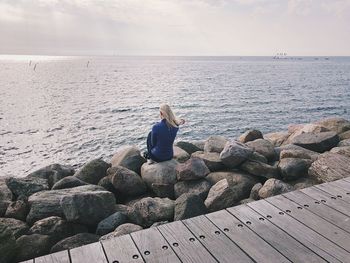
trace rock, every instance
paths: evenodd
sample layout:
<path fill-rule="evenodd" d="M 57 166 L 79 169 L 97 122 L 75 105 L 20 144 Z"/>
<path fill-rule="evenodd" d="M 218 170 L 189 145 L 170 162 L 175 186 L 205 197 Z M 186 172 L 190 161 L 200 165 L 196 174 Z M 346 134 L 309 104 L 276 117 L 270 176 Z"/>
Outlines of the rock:
<path fill-rule="evenodd" d="M 233 205 L 234 205 L 237 200 L 233 199 L 235 195 L 233 191 L 230 187 L 228 182 L 227 179 L 223 179 L 214 185 L 210 190 L 207 198 L 205 201 L 205 205 L 210 213 L 219 210 L 224 209 Z"/>
<path fill-rule="evenodd" d="M 50 253 L 54 253 L 60 251 L 71 249 L 99 241 L 100 236 L 94 234 L 88 233 L 81 233 L 76 235 L 75 235 L 62 240 L 55 244 L 51 249 Z"/>
<path fill-rule="evenodd" d="M 50 236 L 51 240 L 55 243 L 61 240 L 74 235 L 81 233 L 88 232 L 88 229 L 84 226 L 68 222 L 62 218 L 56 216 L 52 216 L 35 222 L 33 226 L 29 230 L 29 234 L 37 234 Z"/>
<path fill-rule="evenodd" d="M 10 204 L 7 208 L 5 215 L 5 217 L 19 219 L 17 220 L 25 221 L 28 213 L 29 211 L 29 207 L 26 201 L 22 200 L 18 200 L 11 203 Z"/>
<path fill-rule="evenodd" d="M 350 139 L 350 130 L 347 131 L 340 134 L 339 135 L 340 140 L 343 140 Z"/>
<path fill-rule="evenodd" d="M 200 179 L 202 180 L 185 181 L 181 181 L 175 184 L 174 189 L 175 194 L 175 198 L 177 198 L 182 195 L 185 194 L 193 194 L 197 195 L 204 200 L 206 198 L 209 191 L 212 185 L 211 183 L 204 179 Z"/>
<path fill-rule="evenodd" d="M 182 164 L 178 164 L 176 167 L 176 172 L 178 181 L 179 180 L 195 180 L 203 178 L 208 174 L 210 173 L 210 171 L 202 159 L 198 158 L 192 158 Z"/>
<path fill-rule="evenodd" d="M 347 147 L 336 147 L 332 148 L 330 152 L 333 153 L 335 153 L 347 156 L 348 157 L 350 157 L 350 146 L 345 146 Z"/>
<path fill-rule="evenodd" d="M 261 177 L 268 178 L 266 179 L 273 178 L 279 178 L 280 176 L 278 168 L 258 161 L 252 160 L 248 160 L 241 164 L 240 169 L 250 174 Z"/>
<path fill-rule="evenodd" d="M 290 135 L 283 143 L 283 145 L 286 145 L 291 144 L 295 137 L 296 137 L 302 134 L 307 133 L 317 134 L 323 132 L 328 132 L 330 131 L 326 128 L 317 124 L 299 124 L 301 125 L 296 125 L 292 130 L 290 126 L 288 127 L 288 131 L 292 133 Z"/>
<path fill-rule="evenodd" d="M 241 135 L 238 139 L 239 142 L 244 143 L 256 140 L 257 139 L 261 139 L 263 138 L 263 134 L 258 130 L 254 130 L 254 129 L 252 130 L 248 130 Z"/>
<path fill-rule="evenodd" d="M 137 173 L 138 174 L 140 174 L 141 170 L 141 166 L 146 162 L 146 160 L 143 156 L 142 158 L 139 148 L 135 146 L 125 146 L 118 149 L 117 153 L 114 154 L 111 161 L 112 167 L 117 166 L 122 166 Z"/>
<path fill-rule="evenodd" d="M 308 159 L 290 158 L 284 158 L 279 162 L 278 167 L 279 169 L 283 179 L 287 181 L 295 180 L 296 179 L 307 176 L 308 174 L 308 170 L 312 163 L 312 161 Z"/>
<path fill-rule="evenodd" d="M 222 136 L 210 136 L 206 141 L 204 147 L 204 152 L 215 152 L 219 153 L 223 150 L 225 146 L 228 141 L 228 139 Z"/>
<path fill-rule="evenodd" d="M 52 216 L 64 217 L 63 210 L 60 203 L 61 199 L 65 196 L 69 196 L 82 193 L 98 192 L 106 190 L 100 186 L 90 185 L 85 186 L 81 186 L 72 188 L 56 190 L 46 191 L 39 192 L 34 194 L 29 197 L 28 201 L 30 208 L 30 210 L 26 220 L 29 224 L 33 224 L 35 221 Z"/>
<path fill-rule="evenodd" d="M 293 190 L 293 187 L 290 185 L 282 181 L 277 179 L 271 178 L 266 181 L 263 186 L 259 191 L 259 196 L 261 199 L 288 192 Z"/>
<path fill-rule="evenodd" d="M 184 194 L 175 200 L 174 221 L 181 220 L 201 215 L 205 214 L 207 211 L 206 206 L 205 206 L 203 201 L 198 195 L 188 194 Z"/>
<path fill-rule="evenodd" d="M 288 132 L 275 132 L 271 133 L 265 134 L 263 138 L 266 140 L 270 141 L 274 146 L 280 146 L 285 142 L 283 141 L 287 140 L 290 135 L 290 133 Z"/>
<path fill-rule="evenodd" d="M 68 176 L 72 176 L 74 174 L 74 170 L 73 167 L 65 165 L 56 164 L 52 164 L 52 165 L 47 166 L 36 171 L 35 171 L 27 176 L 29 178 L 37 178 L 46 179 L 48 182 L 50 188 L 57 182 L 62 179 Z"/>
<path fill-rule="evenodd" d="M 223 163 L 220 158 L 220 154 L 215 152 L 196 152 L 191 155 L 192 158 L 198 158 L 202 159 L 208 168 L 211 172 L 218 171 L 224 169 L 225 167 Z"/>
<path fill-rule="evenodd" d="M 338 135 L 334 132 L 324 132 L 315 134 L 311 133 L 304 133 L 297 136 L 292 140 L 293 145 L 294 144 L 313 151 L 322 153 L 329 150 L 337 145 L 339 141 L 339 139 Z"/>
<path fill-rule="evenodd" d="M 144 227 L 149 227 L 155 222 L 166 220 L 172 220 L 174 216 L 174 201 L 167 198 L 157 198 L 146 197 L 135 203 L 130 209 L 129 218 L 131 222 L 140 225 Z"/>
<path fill-rule="evenodd" d="M 226 167 L 233 168 L 237 167 L 239 165 L 247 159 L 253 152 L 254 151 L 250 149 L 245 145 L 244 144 L 237 142 L 233 141 L 231 142 L 226 144 L 226 145 L 220 154 L 220 159 L 224 164 Z"/>
<path fill-rule="evenodd" d="M 52 245 L 52 241 L 51 241 L 49 236 L 36 234 L 32 234 L 34 235 L 24 235 L 17 239 L 17 246 L 18 248 L 16 252 L 16 262 L 32 259 L 33 258 L 42 256 L 48 254 Z"/>
<path fill-rule="evenodd" d="M 262 155 L 270 161 L 272 161 L 276 159 L 276 155 L 273 144 L 267 140 L 261 139 L 256 139 L 258 140 L 251 141 L 246 143 L 246 145 L 254 151 Z"/>
<path fill-rule="evenodd" d="M 10 205 L 12 201 L 13 195 L 11 191 L 7 186 L 5 179 L 0 178 L 0 217 L 2 217 L 5 213 L 9 205 Z"/>
<path fill-rule="evenodd" d="M 309 176 L 314 177 L 317 181 L 322 182 L 329 182 L 340 179 L 348 177 L 350 173 L 350 157 L 334 153 L 325 153 L 320 155 L 318 159 L 314 162 L 312 164 L 308 172 Z"/>
<path fill-rule="evenodd" d="M 195 152 L 198 151 L 204 150 L 203 149 L 202 147 L 202 149 L 193 144 L 189 142 L 181 141 L 180 141 L 175 144 L 175 146 L 176 146 L 180 148 L 185 151 L 190 155 Z"/>
<path fill-rule="evenodd" d="M 83 181 L 90 184 L 94 184 L 96 185 L 102 178 L 106 176 L 106 171 L 110 166 L 111 165 L 100 159 L 97 159 L 90 161 L 87 163 L 79 170 L 74 174 L 74 176 Z"/>
<path fill-rule="evenodd" d="M 155 195 L 162 198 L 166 198 L 167 197 L 171 199 L 174 199 L 174 185 L 172 184 L 165 184 L 159 183 L 161 184 L 156 183 L 152 183 L 151 188 Z"/>
<path fill-rule="evenodd" d="M 127 219 L 126 215 L 120 212 L 116 212 L 103 220 L 100 222 L 99 222 L 96 230 L 96 234 L 101 236 L 104 235 L 105 235 L 113 231 L 119 226 L 125 223 L 126 223 Z"/>
<path fill-rule="evenodd" d="M 261 154 L 257 152 L 253 152 L 249 157 L 248 159 L 250 160 L 257 161 L 263 163 L 268 164 L 268 161 L 266 157 Z"/>
<path fill-rule="evenodd" d="M 161 222 L 156 222 L 153 224 L 152 224 L 150 228 L 155 227 L 159 227 L 157 226 L 163 225 L 169 223 L 169 221 L 159 221 Z"/>
<path fill-rule="evenodd" d="M 99 181 L 97 185 L 101 186 L 102 187 L 108 191 L 114 193 L 117 197 L 119 194 L 117 190 L 116 190 L 114 186 L 111 182 L 109 177 L 107 176 L 105 177 L 104 177 Z M 108 169 L 107 172 L 108 174 Z"/>
<path fill-rule="evenodd" d="M 12 232 L 5 224 L 1 223 L 0 224 L 0 254 L 1 256 L 0 261 L 1 263 L 12 262 L 12 261 L 17 253 L 17 249 L 16 240 Z"/>
<path fill-rule="evenodd" d="M 19 220 L 11 218 L 0 218 L 0 225 L 2 225 L 2 224 L 7 226 L 13 234 L 16 239 L 23 235 L 25 235 L 28 231 L 29 228 L 27 224 Z"/>
<path fill-rule="evenodd" d="M 7 187 L 11 190 L 14 195 L 19 196 L 23 195 L 28 197 L 29 196 L 37 192 L 39 192 L 45 190 L 49 190 L 49 188 L 48 181 L 45 179 L 33 177 L 34 178 L 8 178 L 6 181 Z"/>
<path fill-rule="evenodd" d="M 340 134 L 346 131 L 350 130 L 350 122 L 347 120 L 343 118 L 337 117 L 329 117 L 331 118 L 326 118 L 315 123 L 326 128 L 331 131 L 335 132 L 338 134 Z"/>
<path fill-rule="evenodd" d="M 125 195 L 135 196 L 140 195 L 146 192 L 147 190 L 146 184 L 144 182 L 140 176 L 135 172 L 124 167 L 120 166 L 116 166 L 109 168 L 107 171 L 108 176 L 115 189 L 120 193 L 124 194 Z"/>
<path fill-rule="evenodd" d="M 112 232 L 108 234 L 101 237 L 100 240 L 101 241 L 111 239 L 120 236 L 129 234 L 134 232 L 139 231 L 143 229 L 141 226 L 134 224 L 130 223 L 126 223 L 124 224 L 119 226 Z"/>
<path fill-rule="evenodd" d="M 350 146 L 350 139 L 347 139 L 340 141 L 338 145 L 337 146 L 337 147 L 341 147 Z"/>
<path fill-rule="evenodd" d="M 74 176 L 68 176 L 64 178 L 55 183 L 52 187 L 52 190 L 56 190 L 61 189 L 71 188 L 84 185 L 85 185 L 89 184 L 85 182 Z"/>
<path fill-rule="evenodd" d="M 128 214 L 129 206 L 121 204 L 116 204 L 114 207 L 114 212 L 119 212 L 126 215 Z"/>
<path fill-rule="evenodd" d="M 254 202 L 256 200 L 249 198 L 247 198 L 242 200 L 238 203 L 242 205 L 244 204 L 247 204 L 251 202 Z"/>
<path fill-rule="evenodd" d="M 204 148 L 206 140 L 194 140 L 189 142 L 191 143 L 200 149 L 199 151 L 204 151 Z"/>
<path fill-rule="evenodd" d="M 317 180 L 311 177 L 303 177 L 296 180 L 289 182 L 294 188 L 294 190 L 297 190 L 313 186 L 314 185 L 318 184 Z"/>
<path fill-rule="evenodd" d="M 261 189 L 263 185 L 261 183 L 257 183 L 252 187 L 249 198 L 255 200 L 259 200 L 259 190 Z"/>
<path fill-rule="evenodd" d="M 281 160 L 285 158 L 293 158 L 306 159 L 310 159 L 311 161 L 311 155 L 306 152 L 305 152 L 301 150 L 282 150 L 280 153 L 280 160 Z M 317 157 L 316 158 L 317 160 Z"/>
<path fill-rule="evenodd" d="M 114 196 L 111 192 L 105 191 L 93 191 L 91 192 L 87 192 L 74 194 L 62 197 L 61 201 L 61 205 L 64 215 L 68 222 L 75 222 L 90 226 L 96 225 L 103 219 L 109 216 L 114 212 L 114 208 L 116 201 Z"/>
<path fill-rule="evenodd" d="M 185 162 L 190 158 L 190 154 L 189 154 L 184 150 L 179 147 L 175 146 L 174 145 L 173 150 L 174 155 L 173 157 L 174 159 L 181 163 Z"/>
<path fill-rule="evenodd" d="M 129 211 L 130 209 L 134 204 L 142 199 L 147 197 L 151 197 L 151 194 L 150 196 L 147 192 L 146 194 L 136 197 L 132 197 L 128 198 L 125 200 L 124 200 L 123 204 L 129 207 Z"/>
<path fill-rule="evenodd" d="M 314 161 L 317 159 L 320 154 L 316 152 L 309 150 L 300 146 L 299 146 L 292 144 L 288 144 L 290 145 L 286 145 L 279 147 L 277 147 L 275 148 L 276 154 L 280 156 L 280 159 L 287 158 L 300 158 L 308 156 L 310 156 L 310 159 Z M 283 155 L 281 155 L 283 151 L 284 152 Z M 305 159 L 309 159 L 307 158 L 302 158 Z"/>

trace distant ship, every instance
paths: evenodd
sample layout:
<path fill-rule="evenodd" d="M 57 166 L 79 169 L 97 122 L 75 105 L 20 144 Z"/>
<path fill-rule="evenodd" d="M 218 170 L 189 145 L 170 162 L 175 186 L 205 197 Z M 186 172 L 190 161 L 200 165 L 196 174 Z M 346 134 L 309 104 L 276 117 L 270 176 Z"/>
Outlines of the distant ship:
<path fill-rule="evenodd" d="M 288 57 L 287 58 L 287 53 L 283 52 L 282 53 L 278 53 L 272 58 L 275 59 L 287 59 Z"/>

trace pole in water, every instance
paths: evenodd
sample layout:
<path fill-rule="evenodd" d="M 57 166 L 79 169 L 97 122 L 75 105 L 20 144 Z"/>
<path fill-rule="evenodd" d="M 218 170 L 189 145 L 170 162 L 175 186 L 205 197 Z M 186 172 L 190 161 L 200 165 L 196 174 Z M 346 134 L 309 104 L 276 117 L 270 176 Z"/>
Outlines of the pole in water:
<path fill-rule="evenodd" d="M 89 67 L 89 62 L 88 60 L 86 67 Z"/>

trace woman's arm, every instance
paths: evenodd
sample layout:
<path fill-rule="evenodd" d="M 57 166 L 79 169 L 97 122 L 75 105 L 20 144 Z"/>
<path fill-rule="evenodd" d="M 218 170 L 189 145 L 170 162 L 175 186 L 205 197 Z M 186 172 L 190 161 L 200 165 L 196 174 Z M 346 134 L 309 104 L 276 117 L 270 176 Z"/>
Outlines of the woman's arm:
<path fill-rule="evenodd" d="M 156 146 L 157 140 L 157 135 L 156 130 L 153 126 L 151 133 L 151 140 L 152 148 Z"/>

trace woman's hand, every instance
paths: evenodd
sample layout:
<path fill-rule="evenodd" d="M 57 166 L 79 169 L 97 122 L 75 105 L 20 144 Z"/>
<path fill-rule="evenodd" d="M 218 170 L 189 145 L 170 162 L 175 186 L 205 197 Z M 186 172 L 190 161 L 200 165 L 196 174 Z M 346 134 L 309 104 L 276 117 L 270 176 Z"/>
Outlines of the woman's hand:
<path fill-rule="evenodd" d="M 181 125 L 185 124 L 185 119 L 180 119 L 180 121 L 179 125 Z"/>

